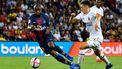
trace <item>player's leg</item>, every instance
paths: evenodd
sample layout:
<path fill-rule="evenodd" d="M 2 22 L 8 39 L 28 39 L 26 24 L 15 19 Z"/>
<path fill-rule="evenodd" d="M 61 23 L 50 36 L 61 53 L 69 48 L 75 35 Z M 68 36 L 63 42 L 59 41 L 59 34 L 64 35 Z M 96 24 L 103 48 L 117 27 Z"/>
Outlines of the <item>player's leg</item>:
<path fill-rule="evenodd" d="M 82 42 L 80 48 L 80 53 L 78 57 L 78 62 L 79 66 L 81 62 L 82 64 L 85 54 L 85 49 L 89 48 L 88 43 L 86 42 Z"/>
<path fill-rule="evenodd" d="M 103 62 L 97 55 L 96 57 L 96 62 Z"/>
<path fill-rule="evenodd" d="M 52 50 L 50 51 L 50 55 L 52 55 L 55 59 L 64 64 L 71 65 L 71 62 L 68 61 L 58 54 L 56 51 Z"/>
<path fill-rule="evenodd" d="M 85 50 L 80 50 L 79 52 L 78 59 L 78 63 L 79 65 L 82 61 L 83 62 L 86 50 L 87 51 L 91 49 L 83 49 Z M 88 32 L 84 29 L 82 33 L 81 34 L 82 39 L 83 37 L 83 42 L 87 41 L 89 37 L 89 32 Z M 86 43 L 85 44 L 87 47 Z M 83 45 L 82 44 L 82 46 L 83 46 Z"/>
<path fill-rule="evenodd" d="M 108 69 L 112 67 L 113 66 L 104 54 L 100 52 L 102 51 L 100 49 L 101 43 L 98 41 L 88 41 L 89 47 L 93 49 L 95 54 L 102 60 L 106 63 L 106 69 Z"/>
<path fill-rule="evenodd" d="M 50 54 L 52 56 L 58 61 L 62 63 L 70 66 L 70 69 L 74 69 L 74 67 L 78 67 L 77 64 L 73 64 L 69 61 L 65 59 L 65 58 L 61 56 L 54 50 L 53 50 L 47 46 L 42 47 L 41 45 L 41 49 L 47 54 Z"/>
<path fill-rule="evenodd" d="M 84 50 L 80 50 L 79 52 L 78 59 L 78 64 L 81 64 L 81 61 L 82 63 L 85 56 L 85 54 Z"/>
<path fill-rule="evenodd" d="M 71 62 L 67 60 L 63 57 L 58 54 L 55 50 L 51 50 L 50 52 L 50 56 L 51 55 L 58 61 L 64 64 L 66 64 L 70 66 L 70 69 L 76 69 L 74 68 L 80 69 L 80 66 L 78 64 L 74 64 Z"/>
<path fill-rule="evenodd" d="M 96 57 L 96 62 L 103 62 L 97 55 Z M 100 49 L 101 51 L 101 46 Z M 102 51 L 101 54 L 103 53 Z"/>
<path fill-rule="evenodd" d="M 113 66 L 105 55 L 102 53 L 101 52 L 99 49 L 95 49 L 94 52 L 98 57 L 106 63 L 106 69 L 108 69 L 112 67 Z"/>
<path fill-rule="evenodd" d="M 97 48 L 95 51 L 94 49 L 94 53 L 102 60 L 107 64 L 110 64 L 110 62 L 105 55 L 101 53 Z"/>
<path fill-rule="evenodd" d="M 53 41 L 52 42 L 53 38 L 53 36 L 50 32 L 49 34 L 48 32 L 46 40 L 49 47 L 59 53 L 66 57 L 68 60 L 73 61 L 73 57 L 72 57 L 68 54 L 63 51 L 59 46 L 55 45 Z"/>
<path fill-rule="evenodd" d="M 96 62 L 103 62 L 97 55 L 96 57 Z M 100 46 L 100 50 L 101 52 L 101 48 Z M 103 54 L 103 52 L 100 53 Z"/>
<path fill-rule="evenodd" d="M 63 51 L 60 47 L 56 45 L 51 41 L 49 42 L 48 43 L 48 47 L 49 45 L 52 49 L 66 57 L 68 60 L 73 61 L 73 57 L 72 57 L 68 54 Z"/>
<path fill-rule="evenodd" d="M 51 49 L 51 48 L 46 45 L 42 46 L 39 47 L 47 54 L 49 54 L 55 58 L 55 59 L 64 64 L 71 65 L 71 62 L 68 61 L 61 56 L 55 51 Z"/>
<path fill-rule="evenodd" d="M 78 60 L 78 64 L 82 64 L 80 63 L 83 62 L 85 56 L 85 52 L 86 52 L 91 49 L 85 49 L 83 50 L 79 50 Z"/>

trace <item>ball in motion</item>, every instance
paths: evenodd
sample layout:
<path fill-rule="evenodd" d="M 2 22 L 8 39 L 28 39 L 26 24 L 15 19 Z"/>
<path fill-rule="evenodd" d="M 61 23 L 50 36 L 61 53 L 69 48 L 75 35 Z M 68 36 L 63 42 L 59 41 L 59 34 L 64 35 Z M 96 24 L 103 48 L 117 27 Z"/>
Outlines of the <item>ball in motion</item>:
<path fill-rule="evenodd" d="M 31 59 L 30 63 L 33 68 L 38 68 L 40 65 L 40 60 L 37 58 L 35 57 Z"/>

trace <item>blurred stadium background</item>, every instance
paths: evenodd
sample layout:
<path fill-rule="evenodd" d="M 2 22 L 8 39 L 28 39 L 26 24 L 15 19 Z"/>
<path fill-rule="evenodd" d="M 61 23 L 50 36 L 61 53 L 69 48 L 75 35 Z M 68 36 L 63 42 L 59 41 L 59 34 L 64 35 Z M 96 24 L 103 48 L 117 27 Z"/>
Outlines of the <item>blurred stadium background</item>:
<path fill-rule="evenodd" d="M 0 0 L 0 36 L 1 40 L 3 38 L 5 38 L 6 41 L 31 41 L 36 40 L 34 36 L 35 36 L 34 33 L 28 30 L 27 31 L 28 17 L 34 13 L 34 12 L 33 8 L 36 3 L 40 3 L 41 4 L 43 9 L 42 12 L 49 16 L 50 22 L 51 27 L 52 25 L 52 33 L 53 33 L 55 37 L 55 41 L 79 41 L 80 37 L 82 41 L 82 38 L 80 34 L 81 34 L 83 30 L 83 25 L 79 23 L 75 25 L 72 26 L 68 21 L 71 14 L 71 13 L 75 12 L 76 13 L 80 13 L 79 7 L 78 5 L 78 1 L 76 0 Z M 105 0 L 102 7 L 103 7 L 104 11 L 104 16 L 101 22 L 104 36 L 104 41 L 107 42 L 121 42 L 122 40 L 122 1 L 120 0 Z M 96 0 L 90 0 L 93 5 L 95 1 Z M 60 35 L 58 38 L 57 35 Z M 34 38 L 31 38 L 32 37 Z M 64 37 L 66 38 L 63 38 Z"/>
<path fill-rule="evenodd" d="M 49 17 L 50 21 L 50 25 L 52 29 L 51 33 L 52 32 L 55 38 L 54 40 L 56 41 L 60 41 L 73 42 L 83 41 L 84 38 L 88 36 L 88 33 L 86 31 L 84 36 L 83 32 L 84 33 L 83 29 L 83 25 L 82 23 L 78 23 L 74 25 L 71 25 L 68 20 L 69 20 L 70 14 L 74 12 L 78 14 L 80 11 L 78 4 L 79 1 L 80 3 L 80 0 L 0 0 L 0 41 L 7 41 L 11 42 L 20 41 L 36 41 L 36 39 L 35 34 L 31 31 L 27 29 L 28 23 L 28 19 L 34 12 L 34 10 L 33 9 L 35 4 L 40 3 L 42 8 L 42 12 L 46 14 Z M 111 69 L 122 69 L 121 63 L 122 63 L 122 20 L 122 0 L 103 0 L 103 4 L 102 7 L 104 11 L 104 15 L 101 21 L 104 38 L 104 42 L 111 43 L 110 45 L 110 46 L 114 45 L 112 43 L 115 43 L 114 47 L 115 45 L 119 46 L 114 49 L 116 51 L 118 47 L 119 51 L 119 57 L 118 55 L 110 56 L 111 63 L 112 61 L 114 65 L 115 66 Z M 0 54 L 0 69 L 32 69 L 29 63 L 32 57 L 16 56 L 4 56 Z M 62 64 L 58 62 L 51 57 L 41 57 L 43 56 L 37 58 L 40 58 L 42 64 L 41 65 L 39 68 L 40 69 L 68 69 L 68 66 Z M 102 69 L 104 68 L 104 64 L 102 63 L 95 63 L 95 57 L 91 56 L 92 57 L 86 57 L 86 58 L 82 67 L 82 69 Z M 96 0 L 88 0 L 92 3 L 90 4 L 94 4 Z M 75 62 L 77 61 L 77 57 L 75 57 Z M 83 37 L 81 35 L 83 34 L 84 37 Z"/>

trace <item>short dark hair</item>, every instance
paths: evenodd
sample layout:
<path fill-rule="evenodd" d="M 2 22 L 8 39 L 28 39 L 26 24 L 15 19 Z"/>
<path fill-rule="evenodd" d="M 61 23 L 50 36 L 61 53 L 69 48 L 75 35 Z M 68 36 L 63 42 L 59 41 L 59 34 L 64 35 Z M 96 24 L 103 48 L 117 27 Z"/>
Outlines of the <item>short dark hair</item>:
<path fill-rule="evenodd" d="M 34 9 L 41 9 L 41 5 L 40 4 L 36 4 L 34 7 Z"/>
<path fill-rule="evenodd" d="M 81 4 L 86 5 L 88 5 L 90 8 L 90 2 L 88 1 L 82 1 Z"/>

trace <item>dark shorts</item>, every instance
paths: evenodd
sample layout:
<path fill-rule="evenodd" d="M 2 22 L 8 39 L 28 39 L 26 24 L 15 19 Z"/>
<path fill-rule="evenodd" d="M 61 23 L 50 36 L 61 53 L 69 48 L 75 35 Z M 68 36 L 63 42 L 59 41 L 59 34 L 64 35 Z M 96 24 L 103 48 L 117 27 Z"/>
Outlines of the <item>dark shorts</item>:
<path fill-rule="evenodd" d="M 48 42 L 52 41 L 53 39 L 51 32 L 50 34 L 44 36 L 47 37 L 43 40 L 46 40 L 44 42 L 40 41 L 38 41 L 40 46 L 46 54 L 50 54 L 52 50 L 48 45 Z"/>
<path fill-rule="evenodd" d="M 40 46 L 43 51 L 47 54 L 50 54 L 53 49 L 52 49 L 46 44 L 44 44 Z"/>
<path fill-rule="evenodd" d="M 46 54 L 51 54 L 49 53 L 53 50 L 48 46 L 48 42 L 52 41 L 53 39 L 53 34 L 52 36 L 51 31 L 49 34 L 45 34 L 44 30 L 43 32 L 41 31 L 34 31 L 35 34 L 38 42 L 41 48 Z"/>

